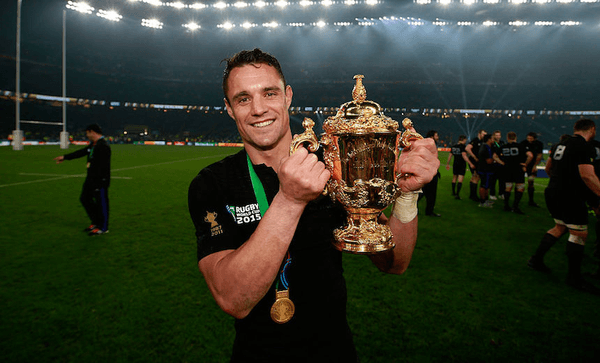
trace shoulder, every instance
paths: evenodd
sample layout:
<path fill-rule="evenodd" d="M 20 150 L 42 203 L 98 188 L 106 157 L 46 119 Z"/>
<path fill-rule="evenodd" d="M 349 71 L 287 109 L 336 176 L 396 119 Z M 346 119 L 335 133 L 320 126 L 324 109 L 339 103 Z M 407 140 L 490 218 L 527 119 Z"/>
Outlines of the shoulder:
<path fill-rule="evenodd" d="M 221 160 L 211 164 L 200 170 L 199 172 L 192 181 L 190 188 L 205 183 L 209 183 L 212 181 L 219 183 L 226 184 L 240 178 L 240 176 L 245 175 L 247 170 L 246 163 L 246 154 L 244 150 L 242 150 L 235 154 L 228 156 Z"/>

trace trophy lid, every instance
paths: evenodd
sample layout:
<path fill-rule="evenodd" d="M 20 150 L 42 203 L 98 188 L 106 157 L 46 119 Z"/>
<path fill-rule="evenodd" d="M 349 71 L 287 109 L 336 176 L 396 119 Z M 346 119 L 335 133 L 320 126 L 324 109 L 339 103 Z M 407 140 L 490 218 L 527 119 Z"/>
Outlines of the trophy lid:
<path fill-rule="evenodd" d="M 372 101 L 366 100 L 366 90 L 362 82 L 364 75 L 354 75 L 356 82 L 352 92 L 353 101 L 348 102 L 341 105 L 336 115 L 328 118 L 324 123 L 323 128 L 326 133 L 341 134 L 390 133 L 398 133 L 398 124 L 399 123 L 384 115 L 379 104 Z"/>

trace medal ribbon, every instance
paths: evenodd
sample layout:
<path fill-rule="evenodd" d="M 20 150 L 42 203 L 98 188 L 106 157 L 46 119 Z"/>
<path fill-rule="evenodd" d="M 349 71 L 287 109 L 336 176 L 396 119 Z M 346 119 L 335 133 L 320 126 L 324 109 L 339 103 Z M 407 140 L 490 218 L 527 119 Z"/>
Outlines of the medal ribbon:
<path fill-rule="evenodd" d="M 247 153 L 247 160 L 250 177 L 252 185 L 257 202 L 259 206 L 261 217 L 263 217 L 267 210 L 269 206 L 268 202 L 263 185 L 255 171 L 252 163 Z M 286 260 L 281 269 L 279 274 L 279 278 L 276 285 L 276 290 L 278 290 L 280 281 L 283 286 L 284 290 L 286 290 L 290 287 L 287 279 L 286 274 L 288 268 L 291 263 L 291 256 L 288 249 Z"/>

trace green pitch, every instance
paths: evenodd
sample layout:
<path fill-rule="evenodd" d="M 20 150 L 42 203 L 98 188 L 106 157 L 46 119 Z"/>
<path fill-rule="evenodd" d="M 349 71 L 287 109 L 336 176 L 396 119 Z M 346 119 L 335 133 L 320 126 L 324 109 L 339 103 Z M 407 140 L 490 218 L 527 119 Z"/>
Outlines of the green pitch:
<path fill-rule="evenodd" d="M 216 306 L 197 267 L 193 225 L 187 211 L 187 187 L 201 168 L 239 150 L 230 148 L 112 145 L 112 180 L 110 190 L 110 234 L 89 238 L 82 230 L 89 222 L 78 200 L 85 171 L 83 158 L 56 165 L 52 159 L 65 152 L 56 146 L 25 146 L 24 151 L 14 151 L 9 147 L 0 147 L 0 355 L 4 362 L 227 362 L 234 335 L 233 320 Z M 527 268 L 525 263 L 552 222 L 544 206 L 543 190 L 547 180 L 537 179 L 536 201 L 542 208 L 527 207 L 527 196 L 521 204 L 524 216 L 503 212 L 500 199 L 492 209 L 480 208 L 468 198 L 467 180 L 461 193 L 463 200 L 454 200 L 450 195 L 451 172 L 442 168 L 436 210 L 442 218 L 424 217 L 424 200 L 420 202 L 419 239 L 410 268 L 403 276 L 382 275 L 364 256 L 344 255 L 345 273 L 349 291 L 348 314 L 361 362 L 426 362 L 591 361 L 599 356 L 600 315 L 597 309 L 600 298 L 575 291 L 564 284 L 567 267 L 563 237 L 549 253 L 545 261 L 554 272 L 548 276 Z M 596 233 L 592 225 L 582 270 L 593 273 L 598 267 L 591 255 Z M 444 166 L 447 154 L 439 154 Z"/>

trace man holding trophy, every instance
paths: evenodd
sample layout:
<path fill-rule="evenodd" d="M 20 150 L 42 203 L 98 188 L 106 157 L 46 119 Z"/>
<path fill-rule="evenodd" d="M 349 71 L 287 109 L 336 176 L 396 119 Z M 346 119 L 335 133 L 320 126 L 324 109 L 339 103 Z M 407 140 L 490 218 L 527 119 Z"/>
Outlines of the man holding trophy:
<path fill-rule="evenodd" d="M 320 152 L 318 141 L 292 137 L 288 111 L 292 100 L 293 90 L 286 82 L 278 61 L 272 56 L 257 49 L 238 53 L 228 60 L 223 79 L 223 89 L 228 113 L 235 121 L 244 144 L 243 150 L 203 169 L 191 183 L 188 196 L 189 211 L 196 229 L 199 267 L 215 300 L 222 310 L 236 318 L 236 334 L 231 361 L 357 362 L 357 358 L 346 316 L 346 287 L 343 275 L 341 251 L 367 254 L 379 269 L 389 273 L 400 274 L 407 270 L 417 238 L 417 191 L 434 177 L 439 166 L 435 144 L 431 139 L 419 139 L 408 121 L 402 139 L 395 129 L 397 123 L 377 112 L 378 105 L 365 99 L 364 89 L 359 78 L 353 93 L 354 101 L 343 105 L 327 127 L 333 130 L 323 137 L 324 161 L 303 146 L 305 140 L 312 151 Z M 357 134 L 340 129 L 342 121 L 361 122 L 370 119 L 371 127 L 362 126 Z M 388 219 L 380 212 L 394 201 L 393 215 Z M 369 147 L 377 149 L 376 155 L 385 155 L 385 160 L 362 157 L 374 154 Z M 398 144 L 404 148 L 399 158 Z M 385 179 L 393 174 L 393 184 Z M 306 124 L 307 135 L 313 133 Z"/>

